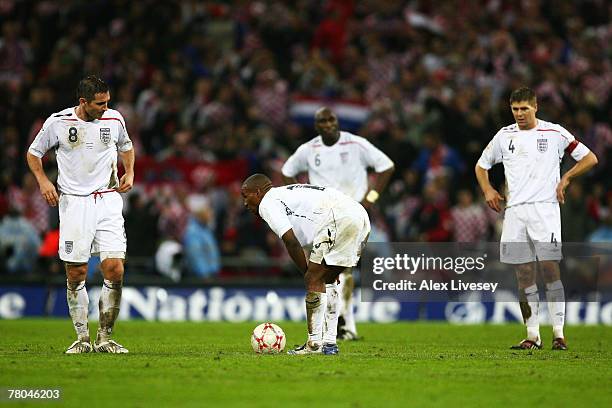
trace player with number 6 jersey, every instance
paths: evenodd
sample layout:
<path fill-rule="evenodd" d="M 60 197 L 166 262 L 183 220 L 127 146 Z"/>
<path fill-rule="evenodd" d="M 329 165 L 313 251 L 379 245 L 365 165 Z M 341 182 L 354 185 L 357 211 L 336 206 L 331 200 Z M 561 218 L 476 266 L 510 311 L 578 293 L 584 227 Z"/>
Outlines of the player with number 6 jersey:
<path fill-rule="evenodd" d="M 288 159 L 281 169 L 284 184 L 297 183 L 296 175 L 307 171 L 309 183 L 316 185 L 330 187 L 342 192 L 360 203 L 367 209 L 373 206 L 388 183 L 394 170 L 394 163 L 387 155 L 377 148 L 365 138 L 340 130 L 336 114 L 329 107 L 321 107 L 315 114 L 314 121 L 318 136 L 302 145 Z M 338 286 L 330 288 L 332 292 L 339 292 L 340 296 L 330 292 L 327 297 L 339 299 L 336 307 L 340 310 L 338 333 L 338 339 L 353 340 L 358 339 L 353 308 L 353 298 L 354 282 L 351 269 L 347 268 L 340 276 Z M 372 188 L 368 188 L 368 168 L 374 168 L 375 178 Z"/>
<path fill-rule="evenodd" d="M 361 202 L 366 198 L 368 191 L 367 168 L 372 167 L 376 173 L 382 173 L 393 169 L 394 165 L 388 156 L 374 146 L 366 139 L 348 132 L 340 131 L 337 140 L 331 145 L 327 145 L 321 135 L 300 146 L 282 167 L 282 173 L 289 182 L 300 173 L 307 172 L 309 184 L 331 187 L 343 192 L 355 200 Z M 376 200 L 372 200 L 371 205 Z"/>

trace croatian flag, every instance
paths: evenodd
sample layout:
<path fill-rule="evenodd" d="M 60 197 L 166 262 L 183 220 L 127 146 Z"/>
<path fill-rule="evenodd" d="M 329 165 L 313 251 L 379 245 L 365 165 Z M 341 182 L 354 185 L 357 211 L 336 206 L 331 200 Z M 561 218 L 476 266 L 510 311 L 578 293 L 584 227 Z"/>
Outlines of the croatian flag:
<path fill-rule="evenodd" d="M 293 121 L 303 126 L 314 127 L 314 114 L 320 108 L 326 106 L 333 110 L 337 115 L 341 129 L 349 131 L 357 131 L 367 120 L 370 113 L 370 106 L 362 102 L 337 99 L 332 99 L 316 98 L 301 96 L 293 96 L 290 107 L 290 116 Z"/>

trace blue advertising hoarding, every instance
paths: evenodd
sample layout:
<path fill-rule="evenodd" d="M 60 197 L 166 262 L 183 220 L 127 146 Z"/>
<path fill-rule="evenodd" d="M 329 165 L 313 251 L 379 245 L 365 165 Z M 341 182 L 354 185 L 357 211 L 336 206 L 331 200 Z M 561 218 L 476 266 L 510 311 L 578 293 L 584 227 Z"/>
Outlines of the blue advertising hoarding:
<path fill-rule="evenodd" d="M 284 320 L 299 321 L 305 320 L 304 291 L 300 289 L 242 289 L 218 287 L 204 288 L 165 288 L 152 287 L 124 287 L 120 316 L 121 320 L 140 319 L 155 321 L 280 321 Z M 385 301 L 365 302 L 356 302 L 355 316 L 357 320 L 382 323 L 406 320 L 423 320 L 446 321 L 459 324 L 502 323 L 521 320 L 518 302 L 480 302 L 476 301 L 462 302 L 400 302 L 390 299 Z M 47 316 L 58 317 L 68 317 L 65 288 L 7 286 L 0 288 L 0 319 Z M 597 324 L 612 325 L 612 302 L 568 302 L 566 309 L 566 324 Z M 97 320 L 100 287 L 89 287 L 88 292 L 90 299 L 90 319 Z M 542 324 L 547 324 L 548 313 L 541 309 Z M 541 308 L 546 308 L 546 302 L 541 302 Z"/>

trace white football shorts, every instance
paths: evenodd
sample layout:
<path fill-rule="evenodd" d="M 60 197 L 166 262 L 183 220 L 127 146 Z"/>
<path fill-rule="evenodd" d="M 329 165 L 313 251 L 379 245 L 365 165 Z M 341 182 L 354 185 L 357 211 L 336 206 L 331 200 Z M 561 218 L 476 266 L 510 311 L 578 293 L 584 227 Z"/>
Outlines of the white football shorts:
<path fill-rule="evenodd" d="M 366 211 L 360 204 L 355 202 L 354 205 L 338 208 L 334 208 L 330 210 L 329 215 L 321 224 L 316 231 L 309 257 L 310 261 L 321 264 L 324 258 L 326 265 L 350 267 L 356 266 L 361 256 L 361 253 L 370 232 L 370 223 L 368 215 Z"/>
<path fill-rule="evenodd" d="M 80 196 L 61 194 L 59 201 L 60 231 L 59 242 L 59 258 L 65 262 L 86 263 L 92 254 L 97 254 L 101 252 L 112 252 L 125 254 L 126 248 L 126 237 L 124 227 L 124 221 L 122 213 L 123 201 L 120 194 L 114 191 L 96 195 Z"/>
<path fill-rule="evenodd" d="M 562 260 L 561 222 L 559 203 L 527 203 L 519 205 L 513 206 L 505 210 L 500 247 L 500 262 L 508 264 L 520 264 L 538 261 Z"/>

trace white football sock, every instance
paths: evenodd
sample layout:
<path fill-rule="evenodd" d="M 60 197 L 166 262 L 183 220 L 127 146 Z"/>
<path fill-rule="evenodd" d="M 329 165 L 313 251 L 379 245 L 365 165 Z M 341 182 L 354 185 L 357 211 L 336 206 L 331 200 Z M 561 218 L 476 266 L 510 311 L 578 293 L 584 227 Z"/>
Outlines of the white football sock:
<path fill-rule="evenodd" d="M 321 344 L 324 316 L 327 304 L 327 297 L 326 293 L 312 292 L 308 292 L 305 299 L 307 316 L 308 332 L 308 340 L 313 343 Z"/>
<path fill-rule="evenodd" d="M 122 290 L 122 281 L 115 282 L 104 279 L 99 302 L 99 329 L 98 327 L 96 342 L 98 343 L 107 340 L 111 336 L 115 320 L 119 314 Z"/>
<path fill-rule="evenodd" d="M 346 281 L 345 278 L 344 273 L 341 273 L 338 278 L 339 282 L 336 286 L 337 291 L 339 295 L 338 302 L 338 311 L 340 317 L 341 315 L 344 319 L 345 312 L 345 308 L 344 297 L 343 295 Z"/>
<path fill-rule="evenodd" d="M 535 284 L 524 289 L 525 295 L 529 309 L 527 319 L 524 314 L 524 320 L 527 327 L 527 338 L 531 340 L 536 341 L 540 339 L 539 324 L 539 298 L 538 289 L 536 284 Z"/>
<path fill-rule="evenodd" d="M 340 296 L 340 316 L 342 316 L 345 322 L 344 329 L 350 331 L 356 335 L 357 331 L 355 320 L 353 304 L 353 299 L 354 279 L 351 271 L 349 268 L 349 272 L 343 272 L 340 277 L 341 284 L 338 289 Z"/>
<path fill-rule="evenodd" d="M 338 309 L 340 296 L 337 289 L 337 285 L 335 283 L 331 284 L 326 284 L 327 305 L 324 318 L 324 329 L 323 342 L 329 344 L 335 344 L 336 342 L 338 318 Z"/>
<path fill-rule="evenodd" d="M 548 307 L 551 320 L 553 327 L 553 334 L 554 338 L 564 338 L 563 332 L 565 313 L 565 303 L 564 288 L 561 279 L 547 284 L 546 285 L 546 294 Z"/>
<path fill-rule="evenodd" d="M 353 295 L 351 290 L 345 299 L 344 297 L 345 313 L 344 312 L 345 325 L 345 329 L 357 335 L 357 330 L 355 320 L 353 304 Z"/>
<path fill-rule="evenodd" d="M 79 340 L 89 342 L 90 338 L 88 326 L 88 311 L 89 299 L 85 285 L 85 281 L 77 282 L 72 282 L 67 280 L 67 301 L 70 315 Z"/>

